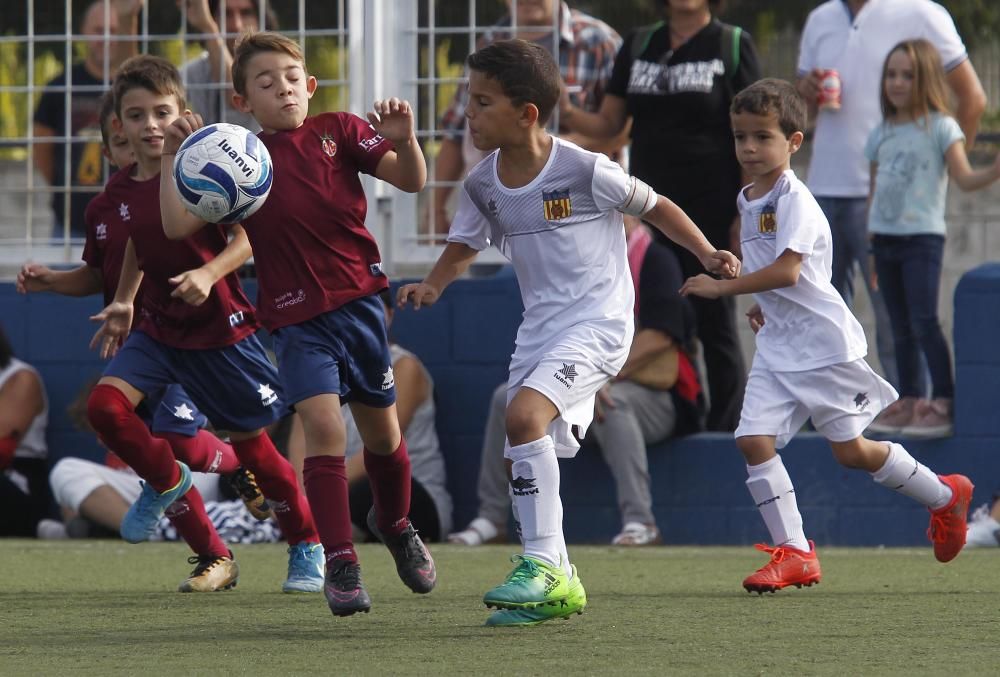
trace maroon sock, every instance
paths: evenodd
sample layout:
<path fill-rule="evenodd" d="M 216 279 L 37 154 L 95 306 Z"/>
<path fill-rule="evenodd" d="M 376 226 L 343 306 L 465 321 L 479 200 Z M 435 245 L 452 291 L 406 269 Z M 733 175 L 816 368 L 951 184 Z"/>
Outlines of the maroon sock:
<path fill-rule="evenodd" d="M 199 430 L 194 437 L 172 432 L 157 433 L 158 436 L 168 441 L 176 458 L 189 466 L 191 470 L 205 473 L 228 474 L 233 472 L 239 467 L 240 463 L 231 445 L 223 441 L 207 430 Z"/>
<path fill-rule="evenodd" d="M 324 455 L 304 458 L 303 477 L 307 495 L 320 535 L 328 563 L 334 559 L 345 559 L 355 562 L 359 561 L 353 545 L 345 459 L 341 456 L 333 456 Z"/>
<path fill-rule="evenodd" d="M 376 512 L 377 526 L 383 534 L 396 536 L 406 528 L 410 505 L 411 479 L 411 466 L 407 450 L 405 439 L 401 438 L 399 446 L 394 452 L 388 455 L 378 455 L 364 448 L 364 465 L 370 481 Z"/>
<path fill-rule="evenodd" d="M 180 472 L 169 444 L 164 440 L 152 436 L 147 426 L 134 412 L 134 408 L 125 395 L 117 387 L 100 383 L 92 391 L 88 399 L 88 419 L 106 446 L 111 449 L 155 490 L 161 493 L 175 486 L 180 478 Z"/>
<path fill-rule="evenodd" d="M 233 447 L 240 462 L 253 473 L 262 492 L 269 502 L 288 544 L 320 541 L 307 500 L 299 489 L 293 468 L 289 462 L 279 454 L 265 431 L 257 437 L 233 442 Z"/>
<path fill-rule="evenodd" d="M 165 513 L 175 527 L 179 535 L 189 546 L 195 554 L 202 557 L 209 556 L 229 556 L 229 549 L 222 540 L 206 513 L 203 500 L 196 487 L 192 487 L 188 492 L 169 506 Z"/>

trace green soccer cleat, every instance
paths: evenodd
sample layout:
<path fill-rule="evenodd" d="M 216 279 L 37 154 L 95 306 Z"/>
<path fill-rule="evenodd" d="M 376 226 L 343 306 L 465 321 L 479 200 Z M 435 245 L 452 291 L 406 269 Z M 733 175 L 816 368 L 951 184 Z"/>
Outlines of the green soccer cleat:
<path fill-rule="evenodd" d="M 582 614 L 587 602 L 586 592 L 577 574 L 576 567 L 572 566 L 573 574 L 569 581 L 567 598 L 561 602 L 554 605 L 545 605 L 530 609 L 501 609 L 492 613 L 484 625 L 492 627 L 525 626 L 533 626 L 553 619 L 560 618 L 567 620 L 574 614 Z"/>
<path fill-rule="evenodd" d="M 487 592 L 483 599 L 485 606 L 500 609 L 531 609 L 544 606 L 557 606 L 566 601 L 568 595 L 569 581 L 562 567 L 553 567 L 538 559 L 522 555 L 514 555 L 511 559 L 516 565 L 503 583 Z"/>

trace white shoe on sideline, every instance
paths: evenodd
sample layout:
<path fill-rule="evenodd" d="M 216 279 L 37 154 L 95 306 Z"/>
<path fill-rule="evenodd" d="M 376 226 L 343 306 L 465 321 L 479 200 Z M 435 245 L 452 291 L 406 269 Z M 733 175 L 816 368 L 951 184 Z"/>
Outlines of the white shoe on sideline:
<path fill-rule="evenodd" d="M 662 539 L 659 530 L 655 524 L 647 524 L 636 522 L 630 522 L 625 524 L 621 532 L 613 538 L 612 545 L 625 546 L 644 546 L 662 544 Z"/>
<path fill-rule="evenodd" d="M 974 511 L 968 523 L 966 547 L 1000 547 L 1000 524 L 990 516 L 990 504 L 984 504 Z"/>
<path fill-rule="evenodd" d="M 465 530 L 449 534 L 446 540 L 450 543 L 469 546 L 474 546 L 483 545 L 484 543 L 501 542 L 502 535 L 498 526 L 486 518 L 477 517 L 471 521 Z"/>
<path fill-rule="evenodd" d="M 36 536 L 38 539 L 53 540 L 67 539 L 69 537 L 64 523 L 60 521 L 46 518 L 39 521 L 36 526 Z"/>

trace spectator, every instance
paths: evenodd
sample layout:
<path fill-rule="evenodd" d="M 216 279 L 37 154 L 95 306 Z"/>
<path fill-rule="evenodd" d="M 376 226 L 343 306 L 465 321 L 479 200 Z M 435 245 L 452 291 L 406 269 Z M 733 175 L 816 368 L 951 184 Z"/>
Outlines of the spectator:
<path fill-rule="evenodd" d="M 202 54 L 183 65 L 180 70 L 185 83 L 189 108 L 200 115 L 205 123 L 226 122 L 240 125 L 256 132 L 260 131 L 260 126 L 251 114 L 242 112 L 233 107 L 232 101 L 233 89 L 231 79 L 232 57 L 236 39 L 241 33 L 257 31 L 260 27 L 260 8 L 257 0 L 226 0 L 223 18 L 220 0 L 178 0 L 178 6 L 185 2 L 188 22 L 196 32 L 208 36 L 203 41 L 205 49 Z M 269 6 L 264 10 L 265 26 L 267 30 L 277 30 L 277 18 Z M 220 24 L 225 26 L 225 36 L 219 29 Z"/>
<path fill-rule="evenodd" d="M 477 42 L 476 50 L 499 40 L 515 37 L 535 42 L 554 55 L 558 52 L 558 61 L 561 75 L 572 102 L 588 111 L 598 110 L 610 79 L 614 57 L 621 44 L 621 38 L 609 25 L 558 0 L 536 0 L 532 2 L 521 1 L 516 3 L 516 29 L 512 29 L 512 16 L 505 16 Z M 435 161 L 435 181 L 456 182 L 487 154 L 473 147 L 467 130 L 465 111 L 468 101 L 468 86 L 461 85 L 450 106 L 441 118 L 440 127 L 445 133 Z M 581 134 L 571 125 L 561 124 L 559 131 L 563 137 L 589 150 L 611 154 L 617 152 L 628 138 L 623 134 L 611 139 L 598 139 Z M 450 220 L 446 206 L 453 186 L 438 186 L 433 191 L 431 204 L 433 232 L 443 234 L 448 232 Z M 553 34 L 558 6 L 558 47 Z M 509 10 L 514 4 L 507 0 Z"/>
<path fill-rule="evenodd" d="M 636 294 L 636 331 L 629 356 L 619 375 L 598 394 L 594 421 L 588 432 L 604 455 L 614 479 L 623 528 L 611 542 L 616 545 L 639 546 L 662 542 L 653 514 L 646 447 L 673 436 L 695 432 L 702 428 L 700 386 L 686 347 L 693 341 L 694 317 L 689 304 L 677 292 L 683 281 L 678 261 L 671 249 L 653 239 L 648 230 L 632 217 L 625 217 L 630 267 Z M 509 503 L 503 453 L 505 438 L 503 425 L 507 387 L 504 383 L 494 392 L 486 428 L 479 475 L 479 514 L 465 530 L 449 535 L 449 541 L 469 546 L 504 539 Z"/>
<path fill-rule="evenodd" d="M 990 502 L 982 505 L 974 511 L 969 519 L 967 537 L 967 547 L 1000 547 L 1000 500 L 996 500 L 999 496 L 995 494 Z"/>
<path fill-rule="evenodd" d="M 47 481 L 48 472 L 46 434 L 48 418 L 48 402 L 41 378 L 34 368 L 14 356 L 12 348 L 4 332 L 0 327 L 0 515 L 0 536 L 32 537 L 36 535 L 37 524 L 48 514 L 50 497 Z"/>
<path fill-rule="evenodd" d="M 889 54 L 883 68 L 880 99 L 884 119 L 870 134 L 864 152 L 871 165 L 873 192 L 868 222 L 879 285 L 890 317 L 901 397 L 884 410 L 870 428 L 874 431 L 924 437 L 938 437 L 951 434 L 954 388 L 950 352 L 939 323 L 937 311 L 946 228 L 945 203 L 949 175 L 964 192 L 981 189 L 1000 179 L 1000 155 L 991 167 L 974 171 L 968 163 L 962 130 L 950 114 L 945 77 L 938 51 L 925 39 L 901 41 Z M 922 399 L 919 383 L 921 354 L 926 358 L 932 382 L 932 399 Z"/>
<path fill-rule="evenodd" d="M 411 501 L 409 518 L 425 540 L 440 541 L 451 529 L 452 500 L 446 489 L 446 469 L 435 426 L 434 384 L 428 372 L 417 356 L 392 341 L 390 345 L 392 372 L 395 381 L 397 414 L 407 443 L 411 465 Z M 359 539 L 375 540 L 366 523 L 366 516 L 373 503 L 373 497 L 364 464 L 362 441 L 349 407 L 345 404 L 341 409 L 347 432 L 347 456 L 346 469 L 349 488 L 351 520 Z M 289 448 L 289 455 L 300 477 L 304 450 L 301 423 L 296 416 Z M 378 294 L 384 304 L 387 329 L 391 326 L 394 309 L 387 289 Z"/>
<path fill-rule="evenodd" d="M 798 64 L 798 89 L 808 104 L 816 125 L 807 183 L 830 223 L 833 239 L 832 283 L 849 305 L 853 299 L 853 274 L 859 266 L 875 313 L 877 353 L 888 380 L 899 388 L 888 315 L 882 297 L 873 287 L 866 227 L 867 201 L 870 189 L 869 168 L 863 153 L 866 138 L 881 119 L 878 96 L 881 67 L 893 46 L 905 39 L 926 38 L 940 51 L 948 84 L 957 99 L 956 118 L 965 135 L 966 145 L 971 147 L 986 103 L 982 87 L 951 17 L 943 7 L 929 0 L 828 0 L 811 12 L 802 33 Z M 839 109 L 818 109 L 817 98 L 825 69 L 834 69 L 840 74 L 841 100 Z"/>
<path fill-rule="evenodd" d="M 738 215 L 733 197 L 743 183 L 730 127 L 729 106 L 734 94 L 761 77 L 753 40 L 741 28 L 721 23 L 712 15 L 720 9 L 721 0 L 666 0 L 667 20 L 635 31 L 626 40 L 615 61 L 614 72 L 598 114 L 587 114 L 563 99 L 562 122 L 591 136 L 606 137 L 620 133 L 632 117 L 630 173 L 647 182 L 658 192 L 669 196 L 698 224 L 714 247 L 738 249 Z M 738 423 L 746 370 L 739 342 L 733 299 L 691 299 L 697 318 L 697 334 L 703 346 L 710 402 L 707 429 L 733 431 Z M 653 231 L 659 241 L 670 244 L 678 256 L 685 279 L 703 271 L 696 258 Z"/>
<path fill-rule="evenodd" d="M 77 32 L 89 38 L 85 44 L 86 58 L 49 82 L 38 103 L 34 116 L 33 134 L 36 138 L 73 136 L 84 137 L 84 141 L 69 142 L 37 141 L 34 148 L 34 165 L 50 187 L 60 189 L 52 193 L 52 205 L 55 216 L 54 237 L 62 237 L 65 230 L 65 192 L 70 190 L 69 230 L 71 237 L 83 237 L 85 233 L 84 213 L 87 205 L 104 182 L 99 114 L 101 96 L 121 62 L 138 51 L 134 41 L 105 41 L 107 35 L 136 35 L 139 13 L 146 0 L 115 0 L 109 4 L 99 0 L 93 0 L 84 12 Z M 65 175 L 67 146 L 70 153 L 69 176 Z M 105 47 L 110 58 L 105 64 Z M 68 101 L 65 88 L 70 90 Z"/>

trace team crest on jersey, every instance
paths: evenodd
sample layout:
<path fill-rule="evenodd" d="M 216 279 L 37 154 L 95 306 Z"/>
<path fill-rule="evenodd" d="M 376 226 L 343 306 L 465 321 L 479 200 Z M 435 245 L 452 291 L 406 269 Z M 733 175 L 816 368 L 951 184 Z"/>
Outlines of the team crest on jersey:
<path fill-rule="evenodd" d="M 777 230 L 777 225 L 776 214 L 774 208 L 768 205 L 760 214 L 758 218 L 758 232 L 762 234 L 774 234 Z"/>
<path fill-rule="evenodd" d="M 572 212 L 569 190 L 557 190 L 549 192 L 542 191 L 544 215 L 546 220 L 553 221 L 561 220 L 570 216 Z"/>
<path fill-rule="evenodd" d="M 337 151 L 337 144 L 330 135 L 325 133 L 321 137 L 321 144 L 323 152 L 330 157 L 334 157 Z"/>

